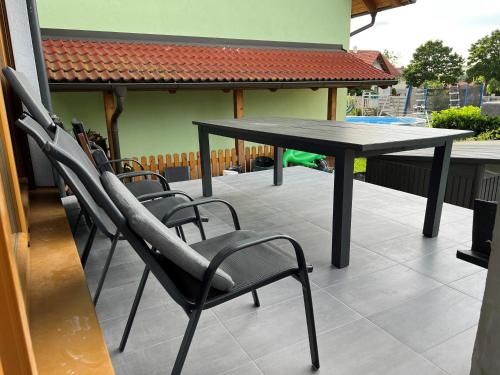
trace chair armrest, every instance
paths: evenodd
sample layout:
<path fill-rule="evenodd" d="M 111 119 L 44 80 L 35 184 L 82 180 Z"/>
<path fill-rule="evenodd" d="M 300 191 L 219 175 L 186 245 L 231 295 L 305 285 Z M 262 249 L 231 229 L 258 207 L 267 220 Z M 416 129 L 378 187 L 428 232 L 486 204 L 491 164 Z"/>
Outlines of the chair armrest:
<path fill-rule="evenodd" d="M 210 290 L 211 284 L 216 272 L 222 263 L 230 256 L 235 253 L 250 247 L 277 240 L 286 240 L 291 243 L 294 249 L 299 271 L 305 272 L 309 272 L 303 251 L 299 243 L 291 237 L 287 235 L 276 233 L 278 234 L 267 234 L 257 235 L 254 237 L 239 241 L 225 247 L 221 250 L 212 258 L 206 271 L 205 272 L 203 280 L 203 290 L 198 301 L 199 304 L 204 304 Z"/>
<path fill-rule="evenodd" d="M 158 173 L 151 171 L 137 171 L 133 172 L 127 172 L 115 175 L 121 180 L 122 180 L 126 178 L 141 177 L 152 176 L 156 176 L 160 181 L 165 191 L 166 190 L 170 190 L 170 187 L 165 177 Z"/>
<path fill-rule="evenodd" d="M 241 230 L 238 217 L 236 211 L 232 205 L 228 202 L 224 200 L 215 198 L 208 198 L 206 199 L 199 199 L 195 201 L 188 202 L 180 204 L 173 208 L 168 212 L 164 215 L 161 221 L 165 224 L 169 219 L 173 215 L 177 212 L 185 208 L 194 207 L 195 211 L 198 216 L 198 206 L 213 203 L 220 203 L 226 205 L 231 213 L 235 230 Z"/>
<path fill-rule="evenodd" d="M 140 168 L 143 172 L 145 170 L 144 166 L 138 160 L 130 158 L 122 158 L 118 159 L 115 159 L 109 160 L 106 162 L 101 163 L 99 166 L 103 164 L 110 164 L 118 162 L 122 162 L 126 161 L 136 163 Z"/>
<path fill-rule="evenodd" d="M 181 195 L 188 199 L 189 201 L 193 201 L 193 198 L 192 198 L 186 193 L 182 191 L 176 190 L 168 190 L 166 191 L 154 193 L 146 194 L 136 197 L 141 203 L 152 200 L 157 199 L 161 199 L 171 197 L 177 195 Z M 199 219 L 203 222 L 208 222 L 209 220 L 206 216 L 201 216 L 196 208 L 195 209 L 195 213 Z"/>
<path fill-rule="evenodd" d="M 169 197 L 177 195 L 181 195 L 185 197 L 190 201 L 193 201 L 193 198 L 192 198 L 186 193 L 182 191 L 178 190 L 169 190 L 161 192 L 160 192 L 141 195 L 137 197 L 136 198 L 141 202 L 161 198 Z"/>

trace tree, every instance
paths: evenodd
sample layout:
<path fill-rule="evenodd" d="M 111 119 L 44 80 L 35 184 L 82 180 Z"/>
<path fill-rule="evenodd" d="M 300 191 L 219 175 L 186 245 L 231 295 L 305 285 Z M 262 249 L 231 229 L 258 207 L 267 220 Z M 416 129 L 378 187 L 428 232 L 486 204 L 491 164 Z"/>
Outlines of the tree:
<path fill-rule="evenodd" d="M 500 81 L 495 78 L 491 78 L 487 86 L 487 93 L 491 95 L 491 94 L 500 95 Z"/>
<path fill-rule="evenodd" d="M 458 54 L 453 52 L 452 48 L 444 45 L 442 41 L 438 40 L 430 40 L 417 48 L 410 63 L 403 72 L 403 76 L 408 84 L 414 86 L 420 86 L 427 81 L 438 81 L 444 84 L 452 84 L 457 83 L 463 73 L 463 69 L 464 59 Z"/>
<path fill-rule="evenodd" d="M 384 51 L 382 53 L 383 56 L 388 60 L 395 66 L 397 66 L 399 63 L 400 55 L 397 53 L 393 51 L 390 51 L 386 49 L 384 49 Z"/>
<path fill-rule="evenodd" d="M 496 29 L 490 34 L 480 39 L 471 45 L 469 51 L 469 55 L 467 63 L 467 76 L 469 80 L 473 80 L 483 75 L 487 84 L 493 79 L 500 82 L 500 30 Z"/>

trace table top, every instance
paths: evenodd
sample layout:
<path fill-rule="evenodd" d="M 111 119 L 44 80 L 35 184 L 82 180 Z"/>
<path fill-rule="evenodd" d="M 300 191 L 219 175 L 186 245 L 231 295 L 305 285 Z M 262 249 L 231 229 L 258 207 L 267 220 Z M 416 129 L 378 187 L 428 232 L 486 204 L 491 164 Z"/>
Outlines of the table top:
<path fill-rule="evenodd" d="M 235 137 L 252 141 L 263 142 L 273 145 L 284 147 L 292 147 L 301 149 L 300 145 L 309 146 L 321 146 L 331 148 L 351 149 L 362 152 L 424 147 L 430 147 L 446 141 L 473 135 L 473 132 L 469 131 L 429 128 L 409 126 L 373 124 L 358 124 L 336 121 L 275 117 L 263 118 L 226 119 L 212 120 L 193 120 L 194 125 L 205 127 L 210 133 Z"/>
<path fill-rule="evenodd" d="M 458 142 L 453 145 L 451 156 L 451 159 L 457 161 L 467 163 L 475 163 L 500 164 L 500 140 L 495 141 L 472 141 Z M 386 158 L 393 159 L 422 160 L 433 158 L 433 149 L 420 149 L 418 150 L 407 151 L 389 154 L 385 155 Z"/>

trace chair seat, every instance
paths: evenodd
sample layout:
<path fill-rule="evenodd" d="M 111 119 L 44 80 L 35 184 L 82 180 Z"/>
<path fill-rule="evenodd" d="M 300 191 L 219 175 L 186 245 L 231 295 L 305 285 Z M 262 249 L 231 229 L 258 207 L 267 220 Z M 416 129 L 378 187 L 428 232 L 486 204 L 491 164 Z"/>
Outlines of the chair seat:
<path fill-rule="evenodd" d="M 142 195 L 160 192 L 164 191 L 163 185 L 158 181 L 143 179 L 137 181 L 133 181 L 125 183 L 126 187 L 131 191 L 133 195 L 137 197 Z"/>
<path fill-rule="evenodd" d="M 169 211 L 178 205 L 182 203 L 186 203 L 187 200 L 184 198 L 174 196 L 172 197 L 164 198 L 147 201 L 143 203 L 146 208 L 157 218 L 161 220 Z M 195 221 L 196 219 L 194 208 L 190 207 L 179 211 L 172 216 L 167 223 L 167 227 L 172 227 Z"/>
<path fill-rule="evenodd" d="M 294 250 L 291 246 L 285 250 L 271 243 L 267 243 L 250 247 L 241 251 L 234 253 L 221 264 L 221 268 L 230 275 L 235 284 L 234 288 L 243 288 L 248 285 L 254 284 L 271 277 L 290 270 L 296 270 L 298 267 L 294 254 Z M 243 230 L 239 230 L 215 237 L 191 245 L 192 248 L 209 260 L 213 259 L 215 255 L 228 245 L 233 245 L 237 242 L 251 238 L 257 238 L 258 234 L 253 231 Z"/>

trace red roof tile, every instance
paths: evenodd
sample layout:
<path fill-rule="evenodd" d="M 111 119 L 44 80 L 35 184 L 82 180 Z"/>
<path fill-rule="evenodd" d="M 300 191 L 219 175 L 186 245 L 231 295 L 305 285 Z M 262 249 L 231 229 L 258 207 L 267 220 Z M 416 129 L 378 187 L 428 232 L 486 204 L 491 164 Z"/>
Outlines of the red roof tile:
<path fill-rule="evenodd" d="M 55 39 L 45 39 L 43 44 L 48 75 L 51 82 L 98 82 L 155 83 L 224 82 L 285 82 L 308 81 L 394 81 L 394 77 L 364 62 L 352 54 L 339 50 L 261 47 L 247 47 L 208 45 L 199 45 L 91 40 Z"/>
<path fill-rule="evenodd" d="M 401 73 L 398 68 L 395 67 L 381 52 L 374 50 L 359 50 L 355 52 L 350 50 L 349 53 L 364 61 L 366 63 L 373 66 L 376 61 L 381 65 L 385 72 L 395 77 L 400 77 Z"/>

